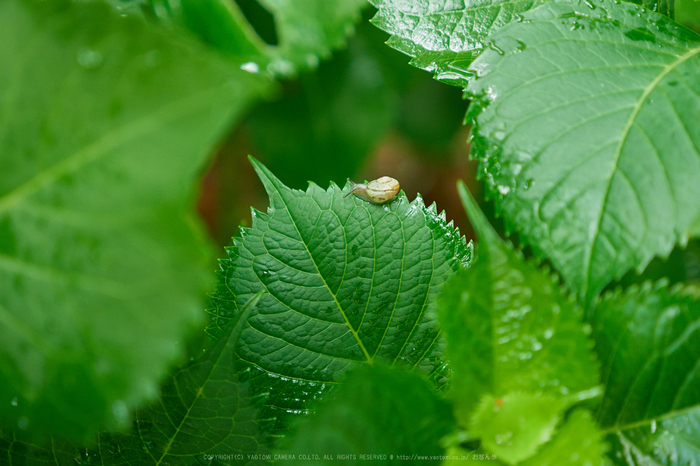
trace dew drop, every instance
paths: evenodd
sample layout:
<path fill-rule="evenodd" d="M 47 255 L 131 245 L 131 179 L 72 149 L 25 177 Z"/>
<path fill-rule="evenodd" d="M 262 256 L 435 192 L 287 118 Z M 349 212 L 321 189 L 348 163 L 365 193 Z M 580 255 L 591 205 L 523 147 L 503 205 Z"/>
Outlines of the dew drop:
<path fill-rule="evenodd" d="M 511 188 L 507 186 L 500 185 L 496 187 L 498 191 L 501 195 L 506 195 L 511 192 Z"/>
<path fill-rule="evenodd" d="M 653 434 L 655 433 L 657 429 L 657 425 L 656 420 L 652 420 L 651 425 L 651 433 Z"/>
<path fill-rule="evenodd" d="M 78 52 L 77 57 L 77 61 L 79 65 L 86 69 L 95 69 L 102 65 L 103 57 L 101 53 L 97 51 L 91 49 L 87 47 L 82 47 Z"/>
<path fill-rule="evenodd" d="M 257 63 L 253 62 L 246 62 L 240 66 L 240 69 L 246 71 L 250 73 L 259 73 L 260 69 L 259 65 Z"/>
<path fill-rule="evenodd" d="M 15 397 L 11 400 L 10 404 L 15 407 L 18 406 L 18 399 L 19 398 Z"/>
<path fill-rule="evenodd" d="M 112 412 L 115 419 L 117 423 L 122 424 L 127 424 L 129 419 L 127 406 L 125 402 L 121 400 L 115 400 L 112 405 Z"/>
<path fill-rule="evenodd" d="M 18 423 L 17 424 L 20 429 L 25 430 L 28 428 L 29 424 L 29 419 L 25 416 L 23 416 L 18 419 Z"/>

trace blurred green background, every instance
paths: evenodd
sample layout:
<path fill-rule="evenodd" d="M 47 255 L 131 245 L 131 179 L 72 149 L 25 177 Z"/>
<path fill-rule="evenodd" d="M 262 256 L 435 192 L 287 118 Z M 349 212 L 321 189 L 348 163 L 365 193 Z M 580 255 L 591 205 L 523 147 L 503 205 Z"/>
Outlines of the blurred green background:
<path fill-rule="evenodd" d="M 242 124 L 233 129 L 221 146 L 204 178 L 199 208 L 208 225 L 212 236 L 219 246 L 228 245 L 237 228 L 250 224 L 250 206 L 264 211 L 268 203 L 261 185 L 247 160 L 249 153 L 263 162 L 288 186 L 305 190 L 309 180 L 326 189 L 331 181 L 343 187 L 347 177 L 359 182 L 388 175 L 398 179 L 410 200 L 420 191 L 427 205 L 433 202 L 471 238 L 470 228 L 458 199 L 455 187 L 456 179 L 475 180 L 476 162 L 469 161 L 468 129 L 461 124 L 469 102 L 462 99 L 460 88 L 447 86 L 432 79 L 432 75 L 408 65 L 408 57 L 384 44 L 389 36 L 369 23 L 375 9 L 368 7 L 347 46 L 319 65 L 318 69 L 300 74 L 297 79 L 282 82 L 268 101 L 256 104 Z M 261 36 L 270 44 L 276 43 L 272 18 L 253 1 L 238 1 L 242 9 Z"/>

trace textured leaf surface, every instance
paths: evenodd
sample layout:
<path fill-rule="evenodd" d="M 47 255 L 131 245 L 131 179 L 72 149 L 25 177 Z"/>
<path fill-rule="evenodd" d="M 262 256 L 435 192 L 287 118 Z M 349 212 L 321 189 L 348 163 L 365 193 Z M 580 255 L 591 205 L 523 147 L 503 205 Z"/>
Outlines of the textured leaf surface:
<path fill-rule="evenodd" d="M 442 367 L 440 338 L 435 323 L 434 299 L 442 284 L 455 270 L 469 262 L 470 254 L 463 237 L 437 213 L 434 205 L 426 208 L 419 197 L 409 204 L 404 194 L 388 204 L 374 205 L 353 196 L 343 199 L 344 192 L 335 184 L 326 191 L 312 183 L 306 192 L 288 189 L 264 167 L 251 158 L 270 198 L 270 207 L 266 214 L 254 210 L 252 228 L 244 229 L 228 250 L 228 258 L 222 261 L 221 281 L 215 300 L 213 335 L 218 333 L 217 326 L 236 313 L 239 306 L 260 290 L 267 291 L 239 340 L 237 353 L 251 368 L 257 393 L 270 392 L 268 417 L 305 410 L 308 402 L 336 383 L 338 376 L 351 366 L 381 360 L 439 373 Z"/>
<path fill-rule="evenodd" d="M 562 292 L 556 278 L 523 259 L 497 236 L 461 182 L 458 187 L 462 201 L 479 238 L 476 261 L 473 266 L 458 273 L 444 286 L 439 302 L 439 317 L 447 342 L 446 352 L 452 371 L 450 397 L 454 400 L 456 417 L 472 436 L 479 437 L 485 449 L 506 463 L 514 464 L 531 457 L 540 445 L 549 440 L 565 409 L 582 400 L 599 395 L 597 365 L 592 353 L 592 343 L 588 339 L 589 328 L 581 323 L 582 313 Z"/>
<path fill-rule="evenodd" d="M 0 120 L 0 155 L 3 164 L 0 179 L 0 419 L 31 431 L 59 432 L 66 437 L 83 438 L 99 427 L 113 428 L 129 424 L 128 407 L 155 396 L 159 380 L 181 351 L 177 346 L 185 331 L 202 320 L 203 295 L 208 281 L 208 252 L 192 212 L 190 188 L 205 154 L 231 116 L 263 88 L 253 77 L 187 43 L 174 43 L 133 17 L 121 18 L 102 4 L 41 3 L 1 1 L 0 10 Z"/>
<path fill-rule="evenodd" d="M 474 155 L 482 161 L 482 170 L 489 185 L 499 197 L 500 209 L 528 243 L 548 257 L 572 289 L 589 303 L 606 283 L 633 268 L 642 269 L 654 255 L 667 255 L 675 244 L 685 242 L 693 220 L 700 213 L 700 126 L 696 124 L 700 109 L 700 37 L 662 16 L 625 3 L 554 0 L 523 15 L 527 21 L 510 23 L 492 36 L 496 50 L 486 50 L 470 67 L 478 76 L 467 89 L 479 101 L 469 112 L 476 126 L 474 133 Z"/>
<path fill-rule="evenodd" d="M 393 464 L 387 459 L 390 455 L 399 462 L 425 464 L 425 457 L 441 455 L 440 439 L 455 426 L 450 404 L 437 395 L 428 382 L 418 375 L 400 370 L 363 366 L 351 372 L 328 402 L 322 404 L 311 418 L 298 425 L 298 432 L 291 440 L 291 444 L 283 453 L 295 455 L 297 460 L 294 464 L 336 464 L 342 455 L 348 455 L 349 463 L 355 464 L 362 461 L 360 454 L 386 455 L 383 459 L 386 464 Z M 311 453 L 319 456 L 312 461 L 301 459 L 301 455 Z M 434 461 L 427 464 L 438 464 Z"/>
<path fill-rule="evenodd" d="M 589 390 L 596 386 L 598 369 L 591 351 L 592 345 L 581 322 L 582 314 L 562 292 L 556 279 L 547 270 L 539 270 L 534 264 L 524 261 L 511 247 L 500 240 L 474 202 L 463 184 L 457 187 L 480 240 L 477 252 L 478 259 L 472 267 L 457 274 L 444 288 L 440 300 L 440 321 L 446 336 L 447 352 L 453 372 L 452 388 L 459 413 L 458 418 L 467 424 L 481 396 L 488 393 L 498 398 L 512 391 L 538 392 L 559 397 Z"/>
<path fill-rule="evenodd" d="M 700 335 L 700 292 L 694 288 L 667 288 L 663 283 L 652 287 L 648 282 L 641 288 L 632 288 L 625 294 L 605 297 L 597 308 L 593 323 L 593 334 L 601 361 L 605 394 L 598 413 L 599 422 L 611 435 L 611 442 L 615 447 L 610 456 L 614 458 L 648 458 L 649 464 L 697 464 L 700 453 Z M 646 460 L 638 459 L 627 464 L 647 464 Z"/>
<path fill-rule="evenodd" d="M 513 20 L 521 19 L 519 14 L 541 4 L 543 0 L 449 0 L 369 0 L 379 9 L 372 21 L 376 26 L 392 35 L 387 44 L 412 57 L 411 64 L 418 67 L 435 73 L 436 79 L 450 84 L 465 87 L 469 76 L 467 69 L 472 60 L 488 45 L 487 37 L 504 25 Z"/>
<path fill-rule="evenodd" d="M 700 462 L 700 409 L 694 408 L 687 414 L 648 425 L 628 429 L 624 432 L 619 431 L 607 437 L 608 442 L 613 446 L 610 455 L 615 465 L 636 466 L 656 465 L 669 466 L 681 465 L 686 466 L 698 466 Z"/>
<path fill-rule="evenodd" d="M 251 400 L 244 374 L 236 374 L 235 342 L 240 335 L 247 318 L 261 296 L 261 292 L 249 301 L 238 316 L 230 322 L 222 337 L 208 352 L 177 370 L 163 387 L 159 402 L 137 412 L 135 423 L 129 435 L 100 434 L 97 447 L 89 449 L 77 449 L 54 438 L 50 443 L 35 445 L 19 439 L 10 431 L 0 436 L 0 454 L 12 464 L 68 464 L 145 465 L 167 464 L 172 466 L 193 464 L 208 458 L 217 458 L 217 464 L 245 465 L 259 462 L 248 460 L 253 456 L 265 454 L 267 440 L 257 416 L 259 401 Z"/>

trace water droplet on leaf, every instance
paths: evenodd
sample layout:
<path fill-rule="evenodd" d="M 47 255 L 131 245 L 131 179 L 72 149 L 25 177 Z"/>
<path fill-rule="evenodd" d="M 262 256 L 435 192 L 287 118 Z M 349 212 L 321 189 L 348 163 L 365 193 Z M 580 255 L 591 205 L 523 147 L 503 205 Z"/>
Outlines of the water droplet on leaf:
<path fill-rule="evenodd" d="M 79 49 L 77 56 L 77 61 L 79 65 L 86 69 L 96 69 L 101 65 L 103 61 L 103 57 L 101 53 L 86 47 Z"/>

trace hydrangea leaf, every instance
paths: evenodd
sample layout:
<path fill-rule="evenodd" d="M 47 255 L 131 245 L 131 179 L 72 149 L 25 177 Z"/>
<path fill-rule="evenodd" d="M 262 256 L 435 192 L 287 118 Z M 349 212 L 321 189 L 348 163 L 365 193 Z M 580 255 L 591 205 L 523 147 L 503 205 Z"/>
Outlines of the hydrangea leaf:
<path fill-rule="evenodd" d="M 481 439 L 481 443 L 487 451 L 493 452 L 500 460 L 510 464 L 516 464 L 532 456 L 540 445 L 548 441 L 560 419 L 563 411 L 566 406 L 564 399 L 539 393 L 510 392 L 499 399 L 487 394 L 483 396 L 471 422 L 470 433 Z"/>
<path fill-rule="evenodd" d="M 57 439 L 43 445 L 36 445 L 23 441 L 12 431 L 0 436 L 0 453 L 12 464 L 38 464 L 55 463 L 62 464 L 185 465 L 209 458 L 217 458 L 220 464 L 244 465 L 256 463 L 250 458 L 265 454 L 269 441 L 264 432 L 266 426 L 257 417 L 260 400 L 251 399 L 244 374 L 236 374 L 235 343 L 241 332 L 250 313 L 262 295 L 262 291 L 247 302 L 240 314 L 230 321 L 222 336 L 210 350 L 175 371 L 171 378 L 162 386 L 160 401 L 138 412 L 130 434 L 100 434 L 96 448 L 78 449 Z"/>
<path fill-rule="evenodd" d="M 274 18 L 278 43 L 272 46 L 262 41 L 235 2 L 223 0 L 182 0 L 175 2 L 164 0 L 109 0 L 118 11 L 158 18 L 169 24 L 177 24 L 187 27 L 202 40 L 217 49 L 237 57 L 247 56 L 249 61 L 244 64 L 244 69 L 254 72 L 265 70 L 277 76 L 288 77 L 310 68 L 316 68 L 320 59 L 328 59 L 332 50 L 342 47 L 353 32 L 355 23 L 361 18 L 361 9 L 367 5 L 366 0 L 306 0 L 301 2 L 293 0 L 257 0 Z"/>
<path fill-rule="evenodd" d="M 553 439 L 541 447 L 537 454 L 519 465 L 524 466 L 589 466 L 601 464 L 601 455 L 607 448 L 602 439 L 602 433 L 592 417 L 589 411 L 579 409 L 572 412 L 558 430 Z"/>
<path fill-rule="evenodd" d="M 316 413 L 298 424 L 289 446 L 283 450 L 282 454 L 294 455 L 297 461 L 291 464 L 313 465 L 334 464 L 343 459 L 361 463 L 360 453 L 383 455 L 374 459 L 389 463 L 393 460 L 422 463 L 413 456 L 429 457 L 444 454 L 439 440 L 455 426 L 451 406 L 435 392 L 427 380 L 417 374 L 395 368 L 373 367 L 365 365 L 348 373 L 341 386 L 319 406 Z"/>
<path fill-rule="evenodd" d="M 496 235 L 463 183 L 459 183 L 458 188 L 462 201 L 479 238 L 474 265 L 456 274 L 445 286 L 439 300 L 439 317 L 447 342 L 446 353 L 453 373 L 449 395 L 454 402 L 457 419 L 472 437 L 480 438 L 484 449 L 508 464 L 515 464 L 532 456 L 542 444 L 549 440 L 566 409 L 577 402 L 600 395 L 597 366 L 588 337 L 590 327 L 582 324 L 582 312 L 562 290 L 555 276 L 526 261 Z"/>
<path fill-rule="evenodd" d="M 302 2 L 295 0 L 259 0 L 260 4 L 267 8 L 275 18 L 279 43 L 270 49 L 272 60 L 268 68 L 276 75 L 292 75 L 298 70 L 316 67 L 320 58 L 324 59 L 330 56 L 331 50 L 343 46 L 348 36 L 354 33 L 354 24 L 361 18 L 361 9 L 367 5 L 366 0 L 306 0 Z"/>
<path fill-rule="evenodd" d="M 597 307 L 593 322 L 593 334 L 600 359 L 605 393 L 597 415 L 600 425 L 607 430 L 612 448 L 610 456 L 620 464 L 697 464 L 700 451 L 700 383 L 698 369 L 700 362 L 700 291 L 694 287 L 676 287 L 669 289 L 664 282 L 652 286 L 650 282 L 623 293 L 605 295 Z"/>
<path fill-rule="evenodd" d="M 587 393 L 596 388 L 598 369 L 587 334 L 591 329 L 581 323 L 582 313 L 562 291 L 556 277 L 525 260 L 497 236 L 461 182 L 458 187 L 462 201 L 480 240 L 474 265 L 454 276 L 444 288 L 439 301 L 439 317 L 447 342 L 447 353 L 452 371 L 452 397 L 457 405 L 458 419 L 468 426 L 476 405 L 484 394 L 501 397 L 512 391 L 536 392 L 558 397 Z"/>
<path fill-rule="evenodd" d="M 696 407 L 684 414 L 651 424 L 615 432 L 607 437 L 612 447 L 610 455 L 613 464 L 623 466 L 644 466 L 648 465 L 675 466 L 698 466 L 700 462 L 700 409 Z"/>
<path fill-rule="evenodd" d="M 491 36 L 494 50 L 486 50 L 469 68 L 478 76 L 468 85 L 468 94 L 476 99 L 468 115 L 475 125 L 473 155 L 481 161 L 482 174 L 498 199 L 499 208 L 524 241 L 549 259 L 581 300 L 590 304 L 603 286 L 633 268 L 641 271 L 654 255 L 666 256 L 677 243 L 683 244 L 700 210 L 700 129 L 696 122 L 700 109 L 700 36 L 661 16 L 636 5 L 605 0 L 554 0 L 524 14 L 525 21 L 510 23 Z"/>
<path fill-rule="evenodd" d="M 369 0 L 379 9 L 372 22 L 381 29 L 392 35 L 387 44 L 412 57 L 411 64 L 434 73 L 438 80 L 465 88 L 471 73 L 466 70 L 472 61 L 488 44 L 488 36 L 510 21 L 522 19 L 519 14 L 541 4 L 544 0 L 499 0 L 486 2 L 477 0 Z"/>
<path fill-rule="evenodd" d="M 206 52 L 197 44 L 175 40 L 147 27 L 141 18 L 119 16 L 102 3 L 30 2 L 2 1 L 0 7 L 0 127 L 0 152 L 2 159 L 0 191 L 0 422 L 33 432 L 56 433 L 75 440 L 90 437 L 98 428 L 119 429 L 129 425 L 129 408 L 156 397 L 158 382 L 183 350 L 178 346 L 187 330 L 202 324 L 210 254 L 192 208 L 192 186 L 208 151 L 232 117 L 265 87 L 257 78 Z"/>
<path fill-rule="evenodd" d="M 339 375 L 353 366 L 381 361 L 420 369 L 437 375 L 443 371 L 441 340 L 435 321 L 435 298 L 445 280 L 459 268 L 469 263 L 471 251 L 457 230 L 445 221 L 444 213 L 438 216 L 435 206 L 425 207 L 420 196 L 410 204 L 403 193 L 387 204 L 375 205 L 353 196 L 344 199 L 345 192 L 333 183 L 326 191 L 312 182 L 306 191 L 293 190 L 285 186 L 258 162 L 250 158 L 270 198 L 268 213 L 253 211 L 252 227 L 243 229 L 227 251 L 228 257 L 222 261 L 220 282 L 214 301 L 212 333 L 215 337 L 221 325 L 238 312 L 238 307 L 261 289 L 267 291 L 243 332 L 236 352 L 251 370 L 256 393 L 270 393 L 266 417 L 282 417 L 286 413 L 304 412 L 309 402 L 337 383 Z"/>

